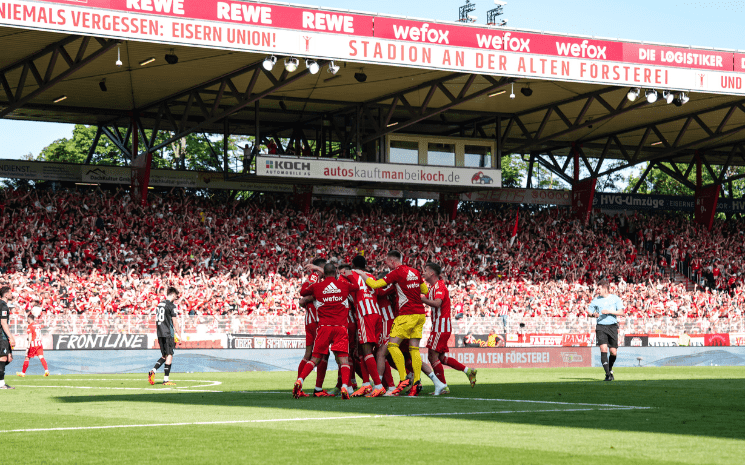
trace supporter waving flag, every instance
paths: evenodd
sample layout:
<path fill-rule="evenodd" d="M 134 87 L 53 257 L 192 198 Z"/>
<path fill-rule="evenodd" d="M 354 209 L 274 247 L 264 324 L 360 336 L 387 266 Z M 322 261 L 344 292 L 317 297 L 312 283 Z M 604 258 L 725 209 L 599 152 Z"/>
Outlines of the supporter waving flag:
<path fill-rule="evenodd" d="M 514 225 L 511 232 L 510 242 L 510 246 L 511 248 L 516 238 L 518 232 L 519 212 L 519 208 L 518 208 Z"/>

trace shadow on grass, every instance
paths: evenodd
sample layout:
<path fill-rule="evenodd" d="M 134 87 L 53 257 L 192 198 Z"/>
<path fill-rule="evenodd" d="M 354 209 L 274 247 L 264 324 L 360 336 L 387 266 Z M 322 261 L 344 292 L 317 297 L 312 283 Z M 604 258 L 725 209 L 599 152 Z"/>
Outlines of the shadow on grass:
<path fill-rule="evenodd" d="M 425 394 L 433 389 L 427 385 L 420 399 L 387 398 L 369 399 L 311 398 L 293 399 L 288 385 L 286 393 L 276 394 L 228 391 L 219 393 L 190 392 L 186 391 L 133 394 L 83 395 L 55 397 L 58 402 L 72 404 L 111 402 L 130 403 L 159 403 L 177 406 L 238 407 L 284 409 L 292 411 L 322 412 L 324 416 L 339 414 L 399 415 L 422 414 L 463 420 L 655 433 L 662 433 L 737 439 L 745 439 L 745 426 L 741 420 L 745 411 L 742 401 L 742 379 L 644 380 L 605 382 L 596 380 L 584 381 L 577 382 L 481 384 L 472 389 L 467 386 L 455 386 L 447 398 L 433 398 Z M 602 404 L 643 407 L 652 409 L 604 410 Z M 506 399 L 514 402 L 489 401 L 485 399 Z M 588 408 L 593 410 L 567 411 L 562 410 Z M 483 414 L 462 414 L 467 412 L 491 412 Z M 598 404 L 593 406 L 571 404 Z"/>

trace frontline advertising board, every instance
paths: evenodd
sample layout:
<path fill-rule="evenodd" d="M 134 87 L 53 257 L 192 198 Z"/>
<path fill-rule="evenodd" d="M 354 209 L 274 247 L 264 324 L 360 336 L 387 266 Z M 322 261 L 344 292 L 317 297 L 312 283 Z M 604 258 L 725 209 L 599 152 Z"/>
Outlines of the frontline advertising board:
<path fill-rule="evenodd" d="M 519 348 L 515 349 L 495 348 L 454 348 L 449 350 L 449 356 L 456 358 L 459 362 L 473 368 L 536 368 L 559 367 L 591 367 L 591 347 L 574 347 L 572 348 Z"/>
<path fill-rule="evenodd" d="M 298 179 L 370 182 L 392 182 L 405 184 L 463 186 L 486 188 L 501 188 L 501 171 L 496 169 L 478 168 L 465 168 L 395 164 L 363 163 L 332 159 L 298 158 L 257 156 L 257 175 L 262 176 L 269 176 Z"/>
<path fill-rule="evenodd" d="M 370 14 L 267 3 L 209 0 L 21 0 L 0 3 L 0 25 L 153 42 L 310 57 L 433 69 L 595 83 L 734 94 L 745 94 L 742 82 L 742 55 L 731 52 L 628 42 L 443 22 L 414 20 Z"/>

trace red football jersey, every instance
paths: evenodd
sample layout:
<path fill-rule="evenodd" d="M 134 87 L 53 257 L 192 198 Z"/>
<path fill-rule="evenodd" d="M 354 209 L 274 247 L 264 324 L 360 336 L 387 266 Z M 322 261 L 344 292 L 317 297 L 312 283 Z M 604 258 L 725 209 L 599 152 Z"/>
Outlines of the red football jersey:
<path fill-rule="evenodd" d="M 307 325 L 315 323 L 318 323 L 318 313 L 314 302 L 310 302 L 306 307 L 305 324 Z M 308 289 L 311 285 L 316 283 L 319 279 L 317 274 L 313 273 L 310 277 L 308 281 L 304 283 L 301 287 L 301 295 L 304 290 Z"/>
<path fill-rule="evenodd" d="M 448 289 L 442 280 L 438 280 L 429 291 L 428 298 L 432 300 L 442 299 L 442 304 L 439 309 L 437 308 L 433 308 L 432 313 L 432 321 L 433 325 L 432 330 L 434 332 L 452 332 L 451 321 L 451 303 Z"/>
<path fill-rule="evenodd" d="M 421 293 L 420 286 L 423 282 L 419 271 L 404 265 L 400 265 L 395 269 L 387 274 L 384 279 L 386 283 L 393 284 L 397 292 L 399 315 L 420 314 L 426 314 L 421 298 Z"/>
<path fill-rule="evenodd" d="M 358 286 L 359 290 L 353 293 L 352 295 L 357 314 L 357 319 L 361 320 L 364 316 L 376 314 L 380 314 L 380 313 L 374 293 L 373 289 L 366 285 L 364 279 L 357 273 L 353 272 L 351 279 L 347 278 L 349 281 L 354 283 Z"/>
<path fill-rule="evenodd" d="M 310 295 L 314 297 L 320 325 L 335 326 L 346 326 L 349 309 L 348 298 L 351 292 L 359 290 L 358 286 L 345 280 L 328 277 L 323 280 L 310 286 L 306 289 L 301 289 L 301 295 L 305 296 Z"/>
<path fill-rule="evenodd" d="M 40 336 L 37 331 L 35 324 L 33 323 L 28 325 L 27 334 L 29 342 L 29 347 L 42 347 L 42 342 Z"/>
<path fill-rule="evenodd" d="M 378 289 L 375 292 L 377 303 L 382 317 L 384 321 L 396 319 L 395 318 L 398 314 L 397 308 L 393 301 L 393 293 L 395 290 L 392 285 L 389 285 L 384 288 Z"/>

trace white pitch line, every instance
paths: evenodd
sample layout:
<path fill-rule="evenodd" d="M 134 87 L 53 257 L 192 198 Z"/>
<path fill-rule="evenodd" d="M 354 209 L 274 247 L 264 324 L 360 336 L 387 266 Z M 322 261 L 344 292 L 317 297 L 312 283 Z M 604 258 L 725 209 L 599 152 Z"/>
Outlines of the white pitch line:
<path fill-rule="evenodd" d="M 205 380 L 177 380 L 181 382 L 211 383 L 192 386 L 185 386 L 173 388 L 164 388 L 156 391 L 154 388 L 137 388 L 115 387 L 99 387 L 81 386 L 59 385 L 41 385 L 19 384 L 19 386 L 26 387 L 63 388 L 82 389 L 98 389 L 121 390 L 145 390 L 155 392 L 169 390 L 187 390 L 193 392 L 224 392 L 215 390 L 199 390 L 193 388 L 211 387 L 223 384 L 219 381 Z M 83 382 L 88 381 L 145 381 L 141 378 L 131 378 L 127 379 L 123 378 L 113 379 L 67 379 L 55 378 L 54 381 L 79 381 Z"/>
<path fill-rule="evenodd" d="M 178 388 L 162 388 L 158 389 L 152 388 L 138 388 L 116 387 L 101 387 L 81 386 L 59 385 L 17 385 L 26 388 L 58 388 L 81 389 L 121 390 L 133 390 L 146 391 L 154 393 L 171 392 L 176 392 L 180 391 L 185 392 L 205 392 L 220 393 L 225 391 L 211 390 L 205 390 L 191 389 L 187 387 Z"/>
<path fill-rule="evenodd" d="M 260 423 L 287 422 L 344 420 L 359 419 L 379 419 L 401 417 L 451 416 L 476 415 L 485 415 L 527 413 L 572 412 L 578 412 L 600 410 L 623 410 L 646 409 L 650 407 L 624 407 L 622 408 L 607 408 L 595 409 L 591 408 L 579 409 L 520 410 L 491 411 L 477 412 L 424 413 L 412 414 L 368 415 L 304 418 L 268 419 L 197 422 L 164 423 L 154 424 L 109 425 L 105 426 L 71 427 L 42 428 L 7 430 L 0 430 L 0 434 L 7 433 L 18 433 L 64 431 L 94 430 L 138 428 L 173 426 L 188 426 L 221 425 Z"/>

